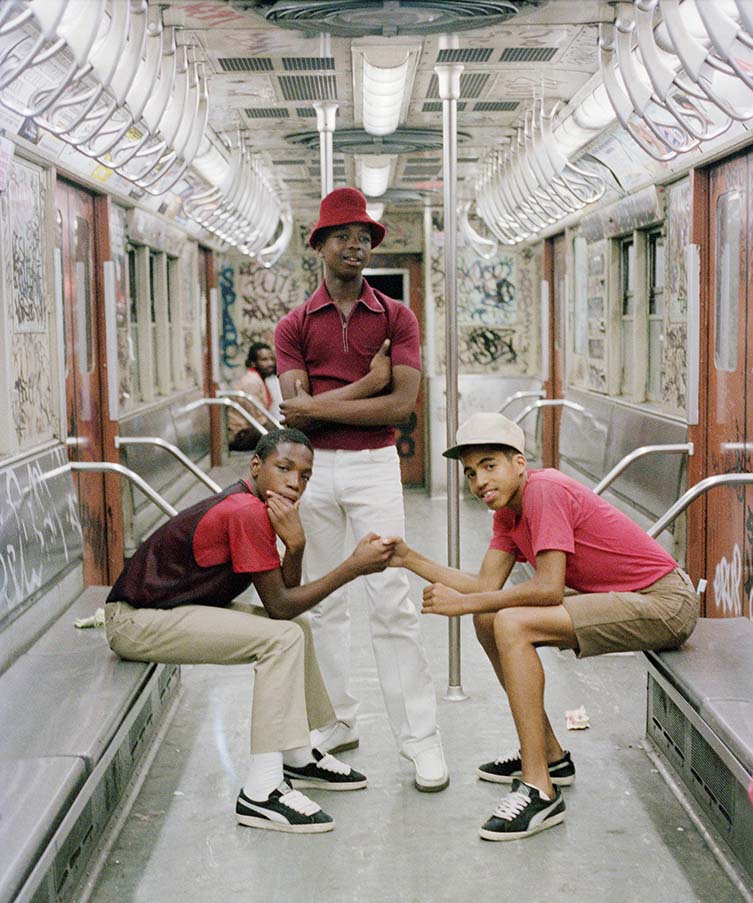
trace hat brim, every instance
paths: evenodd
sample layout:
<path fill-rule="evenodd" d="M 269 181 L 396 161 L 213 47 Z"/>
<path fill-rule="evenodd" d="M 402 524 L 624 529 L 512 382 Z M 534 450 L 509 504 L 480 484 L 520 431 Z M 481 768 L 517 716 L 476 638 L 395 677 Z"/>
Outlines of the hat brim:
<path fill-rule="evenodd" d="M 372 249 L 378 247 L 382 242 L 386 234 L 386 227 L 372 219 L 348 219 L 340 223 L 334 223 L 315 227 L 309 236 L 308 243 L 315 250 L 319 234 L 327 230 L 336 228 L 339 226 L 348 225 L 352 223 L 361 223 L 368 226 L 372 237 Z"/>
<path fill-rule="evenodd" d="M 498 439 L 484 438 L 453 446 L 442 453 L 444 457 L 455 460 L 459 460 L 464 452 L 469 449 L 476 447 L 499 447 L 512 448 L 519 454 L 526 455 L 523 451 L 514 446 L 507 443 L 500 443 Z"/>

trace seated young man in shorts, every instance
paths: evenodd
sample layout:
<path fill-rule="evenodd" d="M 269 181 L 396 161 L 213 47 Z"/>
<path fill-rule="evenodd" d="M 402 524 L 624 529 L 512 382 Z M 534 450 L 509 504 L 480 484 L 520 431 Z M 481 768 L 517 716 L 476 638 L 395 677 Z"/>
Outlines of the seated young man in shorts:
<path fill-rule="evenodd" d="M 331 756 L 310 747 L 310 730 L 332 724 L 336 718 L 319 670 L 307 621 L 297 617 L 355 577 L 385 569 L 395 544 L 369 533 L 342 564 L 318 580 L 300 586 L 305 540 L 297 505 L 311 475 L 314 451 L 305 435 L 295 429 L 282 429 L 262 436 L 250 461 L 249 477 L 175 515 L 141 544 L 113 586 L 105 607 L 106 633 L 111 648 L 123 659 L 167 663 L 255 664 L 251 725 L 251 764 L 236 804 L 237 821 L 244 826 L 312 834 L 332 830 L 335 821 L 295 787 L 354 791 L 366 786 L 366 778 Z M 265 608 L 233 601 L 253 583 Z M 278 535 L 286 549 L 281 563 L 276 544 Z"/>
<path fill-rule="evenodd" d="M 479 412 L 457 430 L 457 444 L 443 454 L 461 460 L 470 491 L 494 513 L 493 535 L 478 576 L 434 563 L 400 542 L 389 564 L 404 567 L 432 583 L 423 592 L 423 613 L 451 616 L 472 614 L 477 636 L 507 694 L 520 745 L 519 751 L 480 766 L 477 773 L 484 780 L 512 784 L 511 790 L 480 830 L 482 839 L 507 840 L 525 837 L 563 821 L 565 805 L 559 786 L 574 783 L 575 765 L 555 736 L 544 709 L 544 672 L 536 650 L 539 645 L 573 649 L 579 657 L 618 651 L 678 648 L 690 635 L 698 618 L 699 602 L 689 578 L 666 551 L 629 518 L 581 484 L 553 469 L 527 470 L 522 429 L 501 414 Z M 504 586 L 516 561 L 527 561 L 535 567 L 535 576 L 517 585 Z M 565 585 L 576 592 L 565 595 Z"/>

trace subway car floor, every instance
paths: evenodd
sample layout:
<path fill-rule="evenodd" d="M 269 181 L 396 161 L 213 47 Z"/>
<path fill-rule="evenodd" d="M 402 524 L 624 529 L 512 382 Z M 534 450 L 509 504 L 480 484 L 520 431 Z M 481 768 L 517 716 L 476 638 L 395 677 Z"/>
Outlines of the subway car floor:
<path fill-rule="evenodd" d="M 369 776 L 368 789 L 350 793 L 309 792 L 337 820 L 334 832 L 321 835 L 291 835 L 239 827 L 233 807 L 247 764 L 251 668 L 194 666 L 182 668 L 182 689 L 176 710 L 130 812 L 108 852 L 90 899 L 100 903 L 223 903 L 235 899 L 253 903 L 446 903 L 471 899 L 629 903 L 738 903 L 742 898 L 643 749 L 646 679 L 642 656 L 629 654 L 577 661 L 571 653 L 541 650 L 547 674 L 547 710 L 562 743 L 572 751 L 577 768 L 577 784 L 564 790 L 567 808 L 564 824 L 524 841 L 491 844 L 478 838 L 479 826 L 493 811 L 504 787 L 482 782 L 475 775 L 476 766 L 517 745 L 510 712 L 467 619 L 462 622 L 462 682 L 469 699 L 454 703 L 442 700 L 447 684 L 447 622 L 444 618 L 422 617 L 422 631 L 437 690 L 439 721 L 451 776 L 451 786 L 440 794 L 422 794 L 414 789 L 410 764 L 398 756 L 384 711 L 357 583 L 353 585 L 354 689 L 361 701 L 359 721 L 360 748 L 341 757 Z M 446 556 L 445 500 L 429 500 L 420 490 L 406 491 L 408 542 L 440 561 Z M 462 562 L 465 569 L 476 569 L 483 555 L 490 530 L 490 516 L 470 499 L 461 505 Z M 591 718 L 589 730 L 565 731 L 565 711 L 582 706 Z M 422 582 L 411 576 L 414 602 L 420 600 Z M 246 463 L 239 458 L 230 463 L 239 473 Z"/>

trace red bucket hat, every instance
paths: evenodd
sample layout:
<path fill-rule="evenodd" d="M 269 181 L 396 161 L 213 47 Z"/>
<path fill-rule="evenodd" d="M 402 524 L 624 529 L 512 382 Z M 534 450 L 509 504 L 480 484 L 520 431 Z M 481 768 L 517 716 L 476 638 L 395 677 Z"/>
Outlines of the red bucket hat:
<path fill-rule="evenodd" d="M 323 229 L 354 223 L 363 223 L 369 226 L 372 238 L 372 248 L 377 247 L 384 238 L 386 231 L 384 226 L 370 217 L 366 210 L 367 199 L 361 192 L 354 188 L 336 188 L 321 201 L 319 219 L 309 237 L 309 245 L 314 249 L 318 233 Z"/>

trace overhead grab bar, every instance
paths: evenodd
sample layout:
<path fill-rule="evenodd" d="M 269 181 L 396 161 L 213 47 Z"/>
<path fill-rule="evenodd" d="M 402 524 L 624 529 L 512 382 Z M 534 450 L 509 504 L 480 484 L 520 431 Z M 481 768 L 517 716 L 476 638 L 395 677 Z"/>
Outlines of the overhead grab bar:
<path fill-rule="evenodd" d="M 129 437 L 115 436 L 115 448 L 120 448 L 126 446 L 149 445 L 162 448 L 170 453 L 196 476 L 202 482 L 215 493 L 220 492 L 222 487 L 207 475 L 176 446 L 158 437 Z"/>
<path fill-rule="evenodd" d="M 692 441 L 687 443 L 680 443 L 660 444 L 644 446 L 635 449 L 623 457 L 602 479 L 593 489 L 594 494 L 599 495 L 632 463 L 642 457 L 652 454 L 685 453 L 693 456 L 694 448 Z"/>
<path fill-rule="evenodd" d="M 718 486 L 726 485 L 730 486 L 748 484 L 753 484 L 753 473 L 730 473 L 713 475 L 702 480 L 686 491 L 647 531 L 648 535 L 655 538 L 665 529 L 696 499 L 701 495 Z"/>

